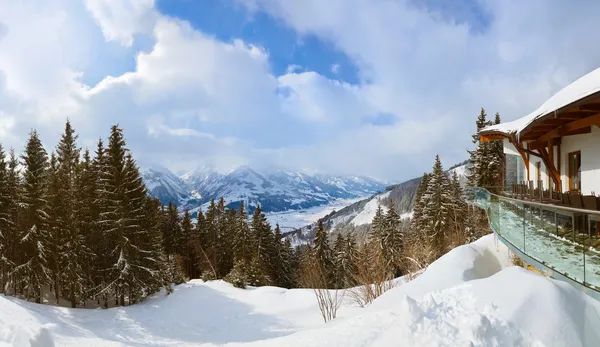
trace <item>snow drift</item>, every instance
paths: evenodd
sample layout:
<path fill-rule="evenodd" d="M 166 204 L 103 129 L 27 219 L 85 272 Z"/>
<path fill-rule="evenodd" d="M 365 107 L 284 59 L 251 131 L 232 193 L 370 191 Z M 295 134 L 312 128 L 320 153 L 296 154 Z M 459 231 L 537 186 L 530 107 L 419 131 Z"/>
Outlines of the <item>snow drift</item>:
<path fill-rule="evenodd" d="M 509 251 L 489 235 L 471 244 L 457 248 L 435 262 L 418 278 L 388 291 L 367 308 L 356 307 L 348 299 L 341 308 L 337 319 L 327 324 L 322 322 L 314 296 L 310 290 L 267 287 L 239 290 L 222 281 L 206 283 L 195 281 L 178 286 L 171 296 L 160 294 L 136 306 L 110 309 L 72 309 L 33 304 L 9 297 L 0 297 L 0 346 L 249 346 L 539 346 L 600 346 L 600 304 L 567 284 L 542 277 L 521 268 L 509 266 Z"/>

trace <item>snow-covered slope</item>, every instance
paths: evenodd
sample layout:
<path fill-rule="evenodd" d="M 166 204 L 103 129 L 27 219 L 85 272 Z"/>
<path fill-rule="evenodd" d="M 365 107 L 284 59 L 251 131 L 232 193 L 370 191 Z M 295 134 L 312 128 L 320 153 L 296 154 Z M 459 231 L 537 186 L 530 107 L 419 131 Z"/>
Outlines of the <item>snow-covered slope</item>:
<path fill-rule="evenodd" d="M 508 250 L 488 235 L 472 244 L 457 248 L 436 261 L 419 278 L 407 283 L 401 278 L 398 286 L 387 292 L 366 308 L 357 307 L 347 294 L 334 322 L 323 323 L 314 295 L 310 289 L 289 290 L 272 287 L 237 289 L 222 281 L 204 283 L 196 281 L 178 286 L 171 296 L 158 295 L 132 307 L 106 309 L 72 309 L 32 304 L 13 298 L 0 296 L 0 346 L 234 346 L 344 347 L 365 346 L 381 347 L 386 346 L 520 346 L 573 347 L 600 346 L 600 304 L 568 284 L 543 277 L 518 267 L 509 267 Z"/>
<path fill-rule="evenodd" d="M 145 184 L 151 195 L 156 197 L 165 204 L 171 201 L 176 203 L 188 198 L 189 194 L 187 184 L 180 178 L 164 167 L 159 165 L 154 165 L 152 166 L 141 169 L 141 174 Z"/>
<path fill-rule="evenodd" d="M 177 179 L 177 185 L 173 183 L 175 175 L 165 170 L 146 169 L 142 172 L 151 193 L 162 199 L 171 197 L 177 205 L 196 211 L 202 207 L 206 207 L 207 203 L 212 199 L 224 198 L 230 207 L 237 207 L 242 200 L 251 209 L 260 204 L 262 209 L 267 212 L 278 212 L 305 209 L 317 206 L 323 206 L 340 199 L 354 199 L 371 195 L 384 189 L 386 184 L 370 178 L 349 176 L 309 175 L 302 173 L 277 171 L 264 174 L 259 173 L 247 166 L 243 166 L 225 174 L 219 173 L 210 167 L 204 166 L 183 175 Z"/>

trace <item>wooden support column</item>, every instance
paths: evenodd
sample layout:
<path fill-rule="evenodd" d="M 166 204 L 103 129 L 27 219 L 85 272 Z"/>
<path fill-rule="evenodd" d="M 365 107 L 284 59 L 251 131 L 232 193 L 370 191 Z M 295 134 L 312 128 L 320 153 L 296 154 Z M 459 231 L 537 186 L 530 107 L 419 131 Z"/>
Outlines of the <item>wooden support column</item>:
<path fill-rule="evenodd" d="M 530 177 L 530 169 L 529 165 L 530 159 L 530 154 L 527 152 L 527 180 L 529 185 Z M 529 151 L 529 143 L 527 143 L 527 151 L 528 151 Z"/>
<path fill-rule="evenodd" d="M 554 147 L 552 141 L 549 141 L 548 144 L 548 154 L 549 160 L 554 166 Z M 556 191 L 559 183 L 560 181 L 560 179 L 559 178 L 558 182 L 554 182 L 555 184 L 555 188 L 551 187 L 549 187 L 550 191 Z M 548 172 L 550 169 L 547 167 L 546 167 Z M 551 173 L 547 172 L 548 175 L 551 175 L 549 174 Z M 560 178 L 560 174 L 559 177 Z"/>
<path fill-rule="evenodd" d="M 560 176 L 561 174 L 561 145 L 560 142 L 557 146 L 557 170 Z M 559 184 L 558 191 L 561 192 L 563 191 L 562 184 L 562 180 L 559 180 L 560 186 Z M 600 226 L 600 223 L 599 224 Z"/>
<path fill-rule="evenodd" d="M 552 178 L 555 184 L 559 185 L 558 184 L 560 180 L 560 176 L 555 167 L 552 161 L 546 148 L 541 148 L 538 150 L 541 155 L 542 160 L 544 163 L 546 167 L 550 172 L 552 174 Z"/>

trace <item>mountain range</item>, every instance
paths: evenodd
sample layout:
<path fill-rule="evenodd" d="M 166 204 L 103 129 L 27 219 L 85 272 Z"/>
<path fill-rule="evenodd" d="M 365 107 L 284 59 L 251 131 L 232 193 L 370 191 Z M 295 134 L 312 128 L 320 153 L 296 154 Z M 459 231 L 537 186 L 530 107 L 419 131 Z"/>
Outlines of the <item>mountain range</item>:
<path fill-rule="evenodd" d="M 321 219 L 326 229 L 332 234 L 341 233 L 351 233 L 358 239 L 365 237 L 370 228 L 371 223 L 379 204 L 386 213 L 390 202 L 395 208 L 396 212 L 400 215 L 403 220 L 407 220 L 412 217 L 412 212 L 415 194 L 422 177 L 417 177 L 399 184 L 390 185 L 383 191 L 349 205 L 337 211 L 333 211 Z M 294 245 L 298 245 L 312 242 L 314 238 L 316 230 L 316 223 L 313 223 L 284 234 L 289 238 Z M 451 167 L 447 172 L 450 177 L 456 171 L 461 186 L 465 187 L 469 164 L 465 161 Z"/>
<path fill-rule="evenodd" d="M 386 183 L 371 178 L 359 176 L 308 175 L 304 173 L 279 171 L 260 173 L 247 166 L 241 166 L 228 173 L 221 173 L 208 166 L 203 166 L 179 176 L 162 166 L 155 165 L 141 169 L 142 176 L 150 194 L 156 197 L 166 204 L 171 202 L 183 208 L 188 208 L 194 214 L 201 208 L 206 206 L 212 199 L 224 198 L 228 207 L 238 207 L 242 200 L 251 212 L 258 204 L 266 212 L 278 212 L 290 210 L 298 210 L 326 204 L 338 199 L 349 199 L 369 196 L 385 190 Z"/>

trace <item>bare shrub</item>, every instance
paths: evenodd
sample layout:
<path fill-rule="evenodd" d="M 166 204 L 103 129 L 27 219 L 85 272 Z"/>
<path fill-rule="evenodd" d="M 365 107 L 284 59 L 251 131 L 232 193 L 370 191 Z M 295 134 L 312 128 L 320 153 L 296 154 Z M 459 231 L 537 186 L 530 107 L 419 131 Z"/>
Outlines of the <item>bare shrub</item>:
<path fill-rule="evenodd" d="M 317 259 L 310 254 L 307 254 L 304 258 L 302 264 L 299 282 L 302 287 L 312 289 L 315 295 L 322 316 L 325 322 L 331 321 L 336 318 L 337 312 L 343 301 L 345 290 L 329 290 L 329 282 L 327 273 Z"/>
<path fill-rule="evenodd" d="M 514 253 L 511 252 L 510 258 L 511 262 L 513 265 L 525 268 L 525 265 L 523 261 L 519 256 Z"/>
<path fill-rule="evenodd" d="M 361 307 L 365 307 L 371 303 L 378 297 L 388 290 L 395 286 L 394 273 L 394 269 L 385 258 L 381 248 L 374 244 L 367 243 L 360 249 L 356 264 L 356 268 L 355 281 L 358 285 L 350 290 L 350 299 Z"/>
<path fill-rule="evenodd" d="M 403 259 L 401 266 L 403 273 L 408 274 L 408 280 L 414 279 L 412 277 L 420 273 L 429 266 L 432 262 L 436 260 L 436 253 L 434 248 L 430 242 L 417 234 L 414 232 L 406 235 L 404 246 Z"/>

